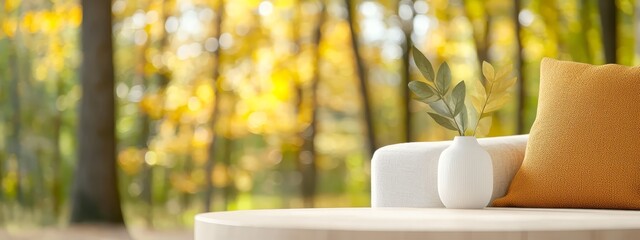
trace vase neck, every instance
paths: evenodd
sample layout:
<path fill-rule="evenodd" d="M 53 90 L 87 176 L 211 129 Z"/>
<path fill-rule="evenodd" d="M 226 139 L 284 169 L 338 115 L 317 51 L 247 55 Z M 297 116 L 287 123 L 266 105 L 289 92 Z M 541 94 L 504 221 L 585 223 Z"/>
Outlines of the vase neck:
<path fill-rule="evenodd" d="M 471 145 L 477 145 L 479 144 L 476 138 L 477 137 L 469 136 L 455 136 L 453 142 L 454 144 Z"/>

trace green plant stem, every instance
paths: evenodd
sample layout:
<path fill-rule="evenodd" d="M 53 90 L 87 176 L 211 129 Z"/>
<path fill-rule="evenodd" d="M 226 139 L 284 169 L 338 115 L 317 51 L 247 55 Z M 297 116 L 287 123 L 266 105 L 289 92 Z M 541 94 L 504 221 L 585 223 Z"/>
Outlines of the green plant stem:
<path fill-rule="evenodd" d="M 484 113 L 485 109 L 488 104 L 490 97 L 492 93 L 493 87 L 495 84 L 491 82 L 490 81 L 491 87 L 489 88 L 489 92 L 488 92 L 483 105 L 481 112 L 480 112 L 477 120 L 476 125 L 473 132 L 473 136 L 477 135 L 476 134 L 479 123 L 482 118 L 482 116 Z"/>

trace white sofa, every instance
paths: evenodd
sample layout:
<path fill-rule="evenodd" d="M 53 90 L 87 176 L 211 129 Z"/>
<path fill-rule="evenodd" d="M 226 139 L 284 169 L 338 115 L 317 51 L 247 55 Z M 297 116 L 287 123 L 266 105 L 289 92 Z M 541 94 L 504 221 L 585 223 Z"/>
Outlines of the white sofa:
<path fill-rule="evenodd" d="M 283 240 L 293 239 L 324 240 L 415 240 L 438 239 L 461 240 L 619 240 L 640 239 L 640 211 L 577 209 L 490 208 L 481 210 L 475 209 L 443 209 L 437 191 L 437 167 L 439 155 L 451 143 L 447 141 L 406 143 L 387 146 L 376 151 L 372 160 L 372 208 L 344 208 L 259 210 L 207 213 L 196 215 L 195 239 L 240 239 Z M 494 187 L 493 198 L 504 196 L 523 159 L 528 135 L 478 139 L 480 143 L 492 156 L 494 171 Z"/>
<path fill-rule="evenodd" d="M 438 207 L 444 207 L 438 196 L 437 185 L 437 172 L 438 160 L 441 152 L 450 145 L 451 141 L 443 141 L 441 142 L 416 142 L 396 144 L 383 147 L 377 150 L 372 159 L 371 179 L 372 183 L 371 196 L 371 207 L 413 207 L 417 208 Z M 485 138 L 478 139 L 479 143 L 490 153 L 493 161 L 494 183 L 492 200 L 504 196 L 513 177 L 523 161 L 528 135 Z"/>

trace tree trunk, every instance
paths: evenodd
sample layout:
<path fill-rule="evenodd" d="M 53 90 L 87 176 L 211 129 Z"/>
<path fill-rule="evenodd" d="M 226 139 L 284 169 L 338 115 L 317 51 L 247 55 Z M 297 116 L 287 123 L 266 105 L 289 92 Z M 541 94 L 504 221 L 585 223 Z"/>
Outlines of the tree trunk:
<path fill-rule="evenodd" d="M 17 169 L 16 170 L 17 175 L 16 180 L 16 197 L 19 205 L 23 205 L 25 202 L 25 191 L 23 181 L 26 177 L 24 173 L 24 161 L 22 151 L 22 118 L 21 83 L 23 79 L 21 75 L 19 52 L 18 52 L 22 47 L 22 39 L 20 39 L 21 25 L 19 20 L 16 27 L 15 34 L 9 41 L 9 69 L 11 80 L 9 88 L 11 89 L 9 95 L 11 103 L 11 109 L 14 113 L 11 117 L 11 132 L 9 135 L 9 146 L 8 157 L 16 160 Z M 24 3 L 18 3 L 20 4 L 14 14 L 15 18 L 19 18 L 22 14 L 24 6 Z"/>
<path fill-rule="evenodd" d="M 62 167 L 60 136 L 62 126 L 62 122 L 63 112 L 57 109 L 53 121 L 53 135 L 54 155 L 52 161 L 53 182 L 52 183 L 53 212 L 54 218 L 57 220 L 59 216 L 60 216 L 63 198 L 62 193 L 62 182 L 63 180 L 61 176 Z M 63 93 L 64 84 L 62 78 L 58 78 L 56 85 L 56 96 L 61 96 Z"/>
<path fill-rule="evenodd" d="M 303 198 L 304 207 L 314 207 L 314 199 L 316 194 L 317 184 L 317 152 L 315 146 L 315 140 L 317 132 L 318 98 L 317 90 L 320 78 L 320 63 L 321 59 L 320 46 L 322 39 L 322 27 L 324 24 L 326 17 L 326 8 L 323 2 L 321 2 L 319 17 L 314 32 L 312 43 L 315 51 L 313 79 L 311 81 L 311 99 L 308 107 L 311 109 L 311 119 L 308 127 L 302 131 L 300 135 L 303 140 L 302 150 L 299 155 L 300 169 L 302 176 L 301 190 Z"/>
<path fill-rule="evenodd" d="M 363 112 L 365 123 L 366 139 L 369 152 L 371 157 L 376 149 L 376 141 L 372 116 L 372 108 L 369 95 L 365 65 L 365 63 L 361 56 L 359 44 L 356 31 L 356 13 L 354 10 L 356 6 L 352 6 L 352 0 L 344 0 L 344 3 L 347 10 L 347 21 L 348 19 L 351 38 L 351 42 L 356 68 L 356 72 L 359 82 L 361 99 L 363 106 Z"/>
<path fill-rule="evenodd" d="M 592 52 L 591 54 L 590 41 L 588 32 L 592 27 L 592 23 L 590 15 L 591 10 L 593 5 L 589 4 L 590 0 L 582 0 L 580 3 L 580 9 L 579 7 L 581 26 L 581 31 L 580 35 L 582 39 L 581 39 L 584 46 L 584 49 L 583 49 L 587 63 L 593 63 L 594 58 Z"/>
<path fill-rule="evenodd" d="M 211 127 L 212 138 L 210 144 L 208 158 L 205 168 L 205 177 L 206 183 L 204 199 L 204 211 L 208 213 L 211 209 L 211 206 L 213 190 L 213 171 L 215 164 L 215 153 L 216 155 L 215 147 L 218 136 L 216 132 L 216 127 L 220 113 L 219 109 L 221 100 L 220 95 L 221 94 L 220 89 L 219 77 L 220 75 L 221 49 L 219 46 L 213 54 L 215 64 L 212 71 L 212 76 L 215 99 L 210 123 Z M 222 28 L 224 9 L 225 6 L 223 0 L 219 0 L 215 16 L 215 22 L 216 30 L 215 39 L 219 40 L 222 33 Z"/>
<path fill-rule="evenodd" d="M 151 135 L 152 121 L 148 113 L 140 110 L 138 119 L 139 125 L 139 137 L 136 144 L 142 159 L 141 164 L 141 184 L 142 190 L 140 194 L 141 200 L 146 204 L 145 215 L 145 220 L 148 227 L 153 227 L 153 208 L 154 204 L 153 197 L 153 176 L 154 166 L 145 161 L 146 154 L 149 150 L 148 142 Z M 146 54 L 152 40 L 149 38 L 139 49 L 137 56 L 137 65 L 135 68 L 136 74 L 134 84 L 142 86 L 143 92 L 147 92 L 151 85 L 145 71 L 145 66 L 147 65 Z M 148 30 L 144 29 L 146 34 L 150 35 Z"/>
<path fill-rule="evenodd" d="M 473 36 L 476 49 L 476 53 L 478 61 L 478 65 L 479 73 L 482 73 L 482 61 L 489 61 L 488 52 L 490 45 L 490 37 L 492 17 L 488 10 L 485 1 L 481 2 L 483 9 L 483 16 L 479 19 L 474 18 L 473 14 L 469 6 L 469 0 L 465 0 L 463 4 L 465 9 L 466 15 L 469 20 L 474 28 Z M 479 26 L 474 23 L 476 21 L 481 21 L 482 25 Z M 484 78 L 480 77 L 480 81 L 484 82 Z"/>
<path fill-rule="evenodd" d="M 141 173 L 142 177 L 141 184 L 142 188 L 141 195 L 142 200 L 147 204 L 146 209 L 145 218 L 148 226 L 153 226 L 153 166 L 142 160 L 141 165 Z M 148 141 L 151 134 L 151 121 L 147 113 L 141 112 L 138 120 L 140 125 L 140 133 L 137 146 L 140 151 L 141 157 L 143 160 L 148 150 Z M 138 72 L 138 77 L 141 85 L 144 86 L 143 89 L 147 89 L 147 81 L 143 70 Z M 147 47 L 143 47 L 140 65 L 144 66 L 146 63 L 144 55 Z"/>
<path fill-rule="evenodd" d="M 515 26 L 516 42 L 516 63 L 514 67 L 518 70 L 517 72 L 517 76 L 519 80 L 519 84 L 517 86 L 518 101 L 517 112 L 517 120 L 516 133 L 521 134 L 525 134 L 526 122 L 526 100 L 527 96 L 526 85 L 527 83 L 525 78 L 524 69 L 524 59 L 522 53 L 522 32 L 521 26 L 519 22 L 519 13 L 521 9 L 521 0 L 514 0 L 513 17 L 513 21 Z"/>
<path fill-rule="evenodd" d="M 22 157 L 21 139 L 22 139 L 21 133 L 22 129 L 21 108 L 21 100 L 20 96 L 21 92 L 20 85 L 20 76 L 18 66 L 18 60 L 16 50 L 10 50 L 10 58 L 13 61 L 9 61 L 11 76 L 10 90 L 11 108 L 13 113 L 11 119 L 11 132 L 9 136 L 9 158 L 14 158 L 17 164 L 16 193 L 19 205 L 23 203 L 23 198 L 22 179 L 24 178 L 22 175 L 23 171 Z"/>
<path fill-rule="evenodd" d="M 599 0 L 599 8 L 601 25 L 602 33 L 602 40 L 605 53 L 605 59 L 606 63 L 617 63 L 617 29 L 616 25 L 617 15 L 617 11 L 615 1 L 611 0 Z"/>
<path fill-rule="evenodd" d="M 233 163 L 231 159 L 233 154 L 232 153 L 235 147 L 235 143 L 233 139 L 229 137 L 223 137 L 223 144 L 222 149 L 223 153 L 222 162 L 223 166 L 227 169 L 225 176 L 227 178 L 225 187 L 223 189 L 223 208 L 225 211 L 229 210 L 229 204 L 233 197 L 235 199 L 234 182 L 234 178 L 230 174 L 230 170 L 229 166 Z"/>
<path fill-rule="evenodd" d="M 156 167 L 158 168 L 149 167 L 149 181 L 151 181 L 149 185 L 149 212 L 148 214 L 151 218 L 148 224 L 153 225 L 153 206 L 157 203 L 166 202 L 170 186 L 168 178 L 170 170 L 165 167 Z M 156 74 L 156 82 L 153 84 L 157 84 L 158 88 L 157 93 L 160 98 L 159 102 L 164 102 L 165 100 L 166 89 L 171 79 L 170 76 L 170 70 L 163 64 Z M 172 7 L 174 3 L 172 0 L 162 0 L 162 15 L 161 22 L 163 25 L 171 14 Z M 158 51 L 162 52 L 166 51 L 167 45 L 169 44 L 168 33 L 164 31 L 157 47 Z M 153 175 L 164 176 L 162 181 L 160 183 L 156 182 L 155 185 L 159 184 L 164 187 L 156 187 L 161 190 L 156 193 L 153 192 Z M 156 119 L 151 122 L 149 137 L 157 134 L 157 125 L 159 120 Z M 165 112 L 163 107 L 160 107 L 160 112 L 157 116 L 164 116 Z"/>
<path fill-rule="evenodd" d="M 404 142 L 410 142 L 414 139 L 412 131 L 412 122 L 411 101 L 410 92 L 408 88 L 408 84 L 411 80 L 411 65 L 410 60 L 412 45 L 411 35 L 413 31 L 413 17 L 408 20 L 403 20 L 402 25 L 402 29 L 404 33 L 404 39 L 402 65 L 403 66 L 402 73 L 402 82 L 400 87 L 401 91 L 402 99 L 402 104 L 404 108 L 404 114 L 403 118 L 404 122 Z M 400 4 L 403 4 L 401 0 L 398 7 L 398 11 L 400 8 Z M 413 10 L 412 4 L 409 4 L 411 8 Z M 416 13 L 412 12 L 412 16 Z M 412 3 L 413 1 L 408 2 Z"/>
<path fill-rule="evenodd" d="M 195 165 L 194 160 L 193 148 L 193 144 L 187 144 L 187 153 L 183 161 L 182 170 L 186 178 L 192 181 L 194 165 Z M 185 191 L 180 191 L 180 204 L 182 212 L 186 212 L 191 204 L 192 198 L 192 193 Z M 189 131 L 192 136 L 195 131 L 195 126 L 189 126 L 188 129 L 183 129 L 180 131 Z M 180 218 L 182 224 L 186 224 L 184 218 Z"/>
<path fill-rule="evenodd" d="M 82 0 L 83 14 L 81 39 L 83 60 L 81 68 L 82 97 L 80 104 L 79 158 L 75 174 L 71 219 L 72 223 L 91 222 L 101 222 L 119 224 L 123 224 L 123 220 L 118 189 L 116 163 L 115 112 L 114 79 L 112 37 L 111 0 Z"/>

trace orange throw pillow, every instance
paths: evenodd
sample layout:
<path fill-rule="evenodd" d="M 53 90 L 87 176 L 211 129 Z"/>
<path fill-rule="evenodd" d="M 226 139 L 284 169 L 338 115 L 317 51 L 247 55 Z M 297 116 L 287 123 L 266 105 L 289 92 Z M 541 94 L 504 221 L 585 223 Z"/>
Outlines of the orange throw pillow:
<path fill-rule="evenodd" d="M 600 66 L 544 58 L 541 64 L 540 91 L 537 116 L 531 129 L 524 160 L 519 170 L 512 181 L 506 196 L 495 200 L 492 206 L 501 207 L 587 208 L 628 209 L 640 209 L 640 67 L 628 67 L 611 64 Z"/>

